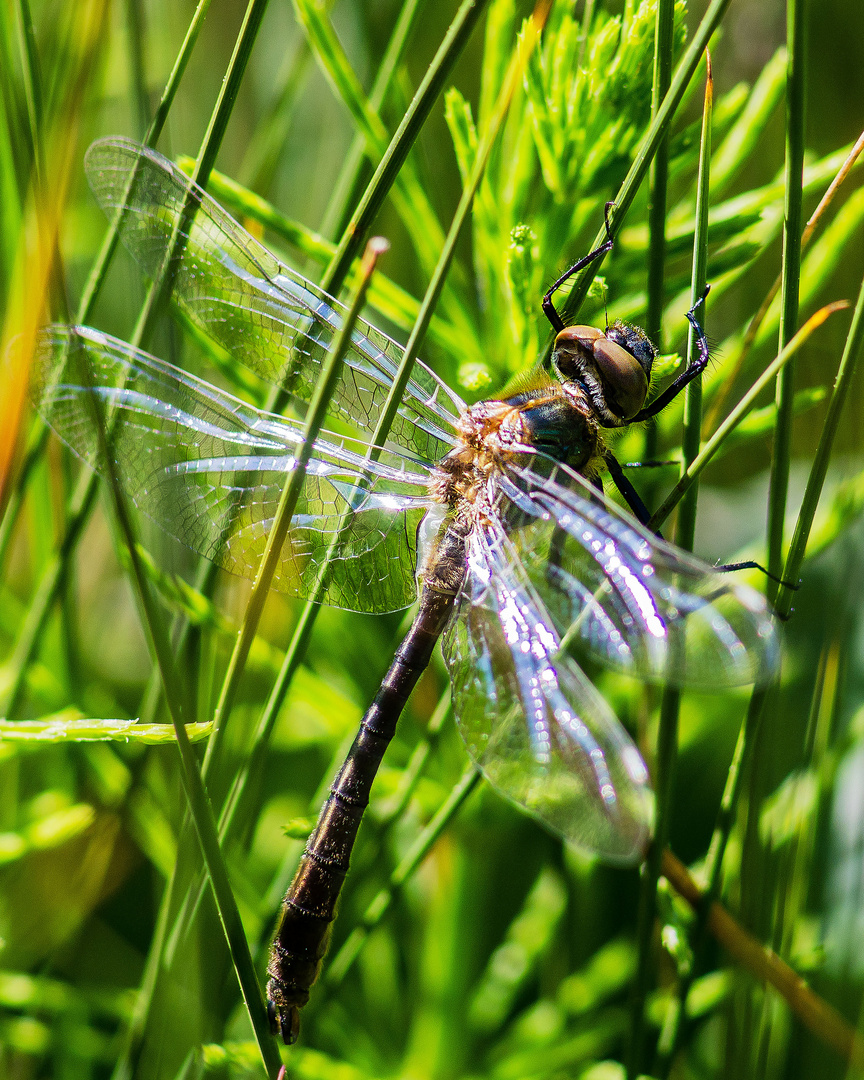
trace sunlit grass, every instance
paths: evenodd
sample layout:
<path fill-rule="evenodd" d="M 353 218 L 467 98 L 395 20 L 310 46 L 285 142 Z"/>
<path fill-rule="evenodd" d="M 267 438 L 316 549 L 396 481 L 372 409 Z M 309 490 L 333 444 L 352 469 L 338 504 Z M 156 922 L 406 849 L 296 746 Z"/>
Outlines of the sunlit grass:
<path fill-rule="evenodd" d="M 749 87 L 738 82 L 731 16 L 719 1 L 701 24 L 677 3 L 661 55 L 674 90 L 652 128 L 655 6 L 556 3 L 493 142 L 497 112 L 529 9 L 508 0 L 471 5 L 328 5 L 296 0 L 297 22 L 253 2 L 243 29 L 239 10 L 155 7 L 19 4 L 0 13 L 0 277 L 7 339 L 24 340 L 40 311 L 125 331 L 129 339 L 254 398 L 262 389 L 227 354 L 173 322 L 97 222 L 79 164 L 92 137 L 125 133 L 189 158 L 216 197 L 310 277 L 335 292 L 356 287 L 356 260 L 372 227 L 394 241 L 369 291 L 370 315 L 402 339 L 426 337 L 419 351 L 467 399 L 486 396 L 542 354 L 549 338 L 538 300 L 558 272 L 589 249 L 611 198 L 617 242 L 594 287 L 578 280 L 579 321 L 656 319 L 667 352 L 685 352 L 694 238 L 707 263 L 709 336 L 719 342 L 704 379 L 704 443 L 798 328 L 822 304 L 859 293 L 853 273 L 864 199 L 847 193 L 799 262 L 787 238 L 782 295 L 747 332 L 780 267 L 784 214 L 797 230 L 844 161 L 846 145 L 807 153 L 796 191 L 803 102 L 787 92 L 785 55 L 776 53 Z M 201 753 L 187 746 L 182 770 L 169 717 L 183 717 L 194 744 L 209 738 L 237 632 L 249 592 L 131 517 L 126 537 L 96 480 L 27 414 L 19 433 L 8 420 L 0 545 L 0 809 L 0 1061 L 10 1075 L 128 1076 L 261 1075 L 264 1067 L 234 969 L 248 952 L 247 994 L 259 989 L 275 914 L 323 795 L 406 625 L 405 616 L 364 617 L 270 596 L 231 695 L 220 756 L 199 789 Z M 329 962 L 304 1014 L 300 1047 L 282 1053 L 291 1076 L 621 1077 L 627 1060 L 634 1075 L 845 1076 L 842 1058 L 702 935 L 691 911 L 661 883 L 637 930 L 638 874 L 608 869 L 566 849 L 466 773 L 464 752 L 447 711 L 447 677 L 437 660 L 416 689 L 379 778 L 338 916 Z M 750 704 L 744 770 L 731 762 L 748 695 L 684 696 L 667 814 L 670 845 L 683 860 L 700 865 L 741 924 L 808 978 L 854 1029 L 861 999 L 860 843 L 849 805 L 859 787 L 857 716 L 861 433 L 854 419 L 862 322 L 859 305 L 844 355 L 839 395 L 831 395 L 850 314 L 833 339 L 816 330 L 780 398 L 784 429 L 772 484 L 773 530 L 810 482 L 789 562 L 790 523 L 771 563 L 804 584 L 777 599 L 788 621 L 782 684 Z M 765 557 L 767 473 L 776 418 L 770 386 L 703 473 L 695 548 L 732 560 Z M 601 672 L 597 678 L 654 770 L 660 694 Z M 695 213 L 704 63 L 696 46 L 714 15 L 724 31 L 711 42 L 717 81 L 707 216 Z M 681 462 L 682 402 L 658 417 L 649 456 Z M 658 144 L 668 158 L 666 209 L 648 226 L 647 170 Z M 49 194 L 40 219 L 63 257 L 43 256 L 38 273 L 26 262 L 33 210 Z M 675 470 L 637 471 L 633 480 L 659 507 L 677 478 Z M 5 416 L 28 355 L 26 347 L 1 359 Z M 615 443 L 621 461 L 644 458 L 647 432 L 636 429 Z M 462 234 L 452 215 L 469 183 L 478 185 Z M 181 779 L 184 772 L 208 851 L 209 880 Z M 781 129 L 786 104 L 793 157 L 785 176 Z M 277 1053 L 251 1003 L 272 1073 Z M 148 648 L 161 639 L 162 677 Z M 309 198 L 283 204 L 285 186 Z M 165 699 L 164 668 L 178 683 Z"/>

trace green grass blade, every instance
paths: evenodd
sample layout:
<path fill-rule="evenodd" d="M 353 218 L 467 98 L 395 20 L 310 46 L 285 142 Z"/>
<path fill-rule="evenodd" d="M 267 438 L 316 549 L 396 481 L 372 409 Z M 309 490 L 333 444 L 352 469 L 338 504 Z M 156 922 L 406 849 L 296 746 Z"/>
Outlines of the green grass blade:
<path fill-rule="evenodd" d="M 338 291 L 385 198 L 402 167 L 455 63 L 465 46 L 485 6 L 484 0 L 463 0 L 399 127 L 395 133 L 347 227 L 338 248 L 322 280 L 322 287 L 329 292 Z"/>
<path fill-rule="evenodd" d="M 192 175 L 193 182 L 205 188 L 220 148 L 267 6 L 267 0 L 249 0 L 229 65 L 207 127 Z M 144 345 L 152 331 L 154 323 L 171 292 L 171 270 L 182 250 L 182 238 L 195 214 L 195 201 L 189 196 L 178 219 L 173 241 L 164 261 L 162 271 L 151 284 L 129 343 L 136 347 Z"/>
<path fill-rule="evenodd" d="M 128 59 L 130 72 L 131 91 L 137 127 L 136 135 L 147 131 L 150 113 L 145 68 L 145 58 L 146 44 L 144 38 L 144 13 L 141 0 L 126 0 L 125 6 L 126 18 Z"/>
<path fill-rule="evenodd" d="M 645 1000 L 651 967 L 651 941 L 657 906 L 657 889 L 662 867 L 663 852 L 668 844 L 672 818 L 672 794 L 678 750 L 678 732 L 681 690 L 667 685 L 663 690 L 660 709 L 655 770 L 655 788 L 657 804 L 657 821 L 654 838 L 643 877 L 637 940 L 639 951 L 633 1017 L 632 1051 L 629 1063 L 630 1076 L 635 1077 L 641 1068 Z M 691 309 L 705 294 L 708 254 L 708 217 L 713 107 L 713 77 L 709 55 L 701 132 L 691 284 Z M 702 418 L 701 375 L 686 387 L 682 444 L 682 473 L 698 456 Z M 692 551 L 695 537 L 697 488 L 692 484 L 679 509 L 676 543 L 685 550 Z M 691 324 L 688 339 L 688 367 L 699 360 L 701 344 Z M 673 1007 L 673 1016 L 683 1017 L 683 1008 Z M 665 1037 L 675 1039 L 674 1023 L 669 1034 Z M 683 1001 L 688 988 L 682 979 Z M 704 304 L 697 314 L 704 320 Z M 660 1045 L 661 1067 L 664 1047 Z"/>
<path fill-rule="evenodd" d="M 697 68 L 707 45 L 725 13 L 730 0 L 712 0 L 674 73 L 670 87 L 648 131 L 640 144 L 634 160 L 615 198 L 615 208 L 610 221 L 612 233 L 616 234 L 645 176 L 651 161 L 671 122 Z M 565 323 L 575 315 L 587 295 L 591 283 L 599 270 L 602 260 L 597 260 L 577 278 L 562 310 Z M 595 236 L 591 249 L 600 246 L 606 239 L 605 228 Z"/>
<path fill-rule="evenodd" d="M 805 94 L 805 12 L 802 0 L 787 0 L 787 89 L 785 195 L 779 348 L 783 348 L 791 339 L 797 328 L 800 280 L 802 217 L 802 185 L 804 150 Z M 772 458 L 769 494 L 767 560 L 769 572 L 779 577 L 782 567 L 783 533 L 792 449 L 792 411 L 794 395 L 794 366 L 789 365 L 777 378 L 777 420 Z M 769 594 L 773 596 L 777 591 L 769 581 Z"/>
<path fill-rule="evenodd" d="M 669 142 L 667 134 L 660 143 L 651 165 L 649 180 L 648 243 L 648 271 L 647 282 L 648 302 L 645 331 L 658 349 L 662 353 L 662 317 L 665 297 L 664 290 L 666 246 L 667 195 L 669 168 Z M 657 3 L 653 84 L 652 89 L 652 116 L 656 116 L 657 111 L 670 86 L 673 59 L 674 3 L 668 0 Z M 654 456 L 654 449 L 645 452 L 649 458 Z"/>
<path fill-rule="evenodd" d="M 669 139 L 668 133 L 659 144 L 649 172 L 648 242 L 647 303 L 644 329 L 659 352 L 663 351 L 662 323 L 665 297 L 667 207 L 669 175 Z M 673 0 L 661 0 L 657 3 L 653 78 L 652 87 L 652 118 L 656 117 L 661 102 L 669 90 L 673 60 L 675 6 Z M 645 428 L 644 455 L 646 460 L 655 459 L 657 452 L 657 425 L 651 424 Z M 652 492 L 647 489 L 643 496 L 650 504 Z"/>
<path fill-rule="evenodd" d="M 785 48 L 780 48 L 763 69 L 749 94 L 740 116 L 719 146 L 712 159 L 712 193 L 715 199 L 724 192 L 751 157 L 763 136 L 775 109 L 782 98 L 785 85 L 787 55 Z"/>
<path fill-rule="evenodd" d="M 140 724 L 133 720 L 122 720 L 86 718 L 67 712 L 33 721 L 0 722 L 0 740 L 6 743 L 45 743 L 95 741 L 139 742 L 145 744 L 157 745 L 173 742 L 176 736 L 167 724 Z M 193 723 L 185 726 L 190 742 L 197 742 L 207 737 L 212 726 L 208 723 Z"/>
<path fill-rule="evenodd" d="M 359 180 L 364 152 L 364 137 L 358 132 L 353 139 L 334 187 L 322 220 L 321 229 L 325 235 L 341 234 L 352 204 L 353 194 Z M 421 0 L 406 0 L 401 9 L 383 57 L 376 73 L 375 80 L 369 99 L 370 108 L 377 114 L 381 109 L 411 33 Z"/>
<path fill-rule="evenodd" d="M 862 281 L 852 321 L 836 378 L 825 422 L 807 484 L 783 572 L 783 582 L 796 582 L 802 566 L 808 540 L 827 472 L 840 418 L 859 359 L 864 341 L 864 281 Z M 793 594 L 789 588 L 782 587 L 778 597 L 778 612 L 781 617 L 790 614 Z"/>
<path fill-rule="evenodd" d="M 44 111 L 41 76 L 33 24 L 28 0 L 18 0 L 18 11 L 17 26 L 19 37 L 19 48 L 23 77 L 23 85 L 30 139 L 37 181 L 41 182 L 44 175 L 43 143 Z"/>
<path fill-rule="evenodd" d="M 369 243 L 364 260 L 361 281 L 338 334 L 324 361 L 307 414 L 302 441 L 295 465 L 285 484 L 268 537 L 264 555 L 247 604 L 237 641 L 227 670 L 214 716 L 213 729 L 208 745 L 203 767 L 204 775 L 218 767 L 222 738 L 233 706 L 248 654 L 252 645 L 306 474 L 306 469 L 323 426 L 329 405 L 340 375 L 345 354 L 351 342 L 351 335 L 364 304 L 371 277 L 377 260 L 387 249 L 386 242 L 374 239 Z"/>
<path fill-rule="evenodd" d="M 18 640 L 11 664 L 12 674 L 6 700 L 6 712 L 15 710 L 23 685 L 27 666 L 36 648 L 65 572 L 66 562 L 76 548 L 77 540 L 87 521 L 97 489 L 96 476 L 82 476 L 70 501 L 67 516 L 66 534 L 56 554 L 45 569 Z M 155 145 L 160 135 L 209 5 L 209 0 L 200 0 L 169 79 L 147 137 L 147 145 Z M 4 515 L 0 537 L 0 561 L 1 565 L 23 502 L 26 488 L 32 468 L 42 455 L 48 435 L 48 427 L 39 421 L 31 438 L 30 445 L 18 474 L 12 497 Z M 86 323 L 89 319 L 117 245 L 119 218 L 109 228 L 81 296 L 75 322 Z"/>

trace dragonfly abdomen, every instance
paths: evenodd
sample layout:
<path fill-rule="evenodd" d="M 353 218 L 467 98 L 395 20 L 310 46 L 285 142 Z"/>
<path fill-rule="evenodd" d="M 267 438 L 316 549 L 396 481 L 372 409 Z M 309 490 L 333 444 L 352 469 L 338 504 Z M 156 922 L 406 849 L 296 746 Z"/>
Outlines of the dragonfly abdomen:
<path fill-rule="evenodd" d="M 295 1042 L 299 1032 L 299 1009 L 306 1004 L 328 946 L 330 927 L 350 860 L 351 852 L 380 762 L 394 734 L 398 718 L 420 675 L 425 669 L 454 604 L 455 596 L 427 584 L 422 591 L 419 611 L 364 718 L 348 756 L 334 782 L 283 903 L 278 927 L 270 954 L 267 991 L 273 1031 L 288 1044 Z"/>

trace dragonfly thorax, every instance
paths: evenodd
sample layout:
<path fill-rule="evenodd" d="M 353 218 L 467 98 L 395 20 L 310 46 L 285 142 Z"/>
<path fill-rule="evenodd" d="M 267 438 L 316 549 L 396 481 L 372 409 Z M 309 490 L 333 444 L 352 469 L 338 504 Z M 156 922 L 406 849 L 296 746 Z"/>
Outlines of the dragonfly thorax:
<path fill-rule="evenodd" d="M 497 471 L 514 458 L 524 458 L 540 452 L 557 461 L 565 462 L 578 471 L 587 471 L 600 450 L 600 432 L 589 398 L 577 390 L 568 393 L 565 386 L 547 377 L 507 398 L 482 401 L 467 409 L 456 425 L 460 443 L 438 465 L 432 478 L 432 495 L 453 510 L 461 504 L 475 505 L 480 513 L 485 500 L 494 500 L 491 490 Z"/>
<path fill-rule="evenodd" d="M 589 326 L 573 326 L 565 328 L 557 335 L 552 358 L 553 367 L 560 375 L 565 392 L 569 395 L 587 395 L 602 427 L 620 427 L 628 424 L 644 405 L 650 383 L 651 369 L 657 351 L 642 330 L 618 321 L 604 331 Z"/>

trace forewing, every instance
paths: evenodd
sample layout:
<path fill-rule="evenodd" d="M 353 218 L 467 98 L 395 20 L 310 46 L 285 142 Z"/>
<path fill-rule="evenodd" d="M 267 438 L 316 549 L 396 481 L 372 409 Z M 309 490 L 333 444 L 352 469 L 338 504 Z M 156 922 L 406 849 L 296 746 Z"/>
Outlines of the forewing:
<path fill-rule="evenodd" d="M 62 439 L 92 467 L 105 473 L 102 446 L 108 445 L 117 476 L 132 501 L 168 533 L 233 574 L 255 577 L 280 497 L 303 439 L 299 425 L 256 409 L 206 383 L 103 333 L 81 327 L 51 326 L 42 334 L 35 362 L 34 389 L 38 409 Z M 406 606 L 415 600 L 416 531 L 428 505 L 425 476 L 397 455 L 385 451 L 381 462 L 367 461 L 361 453 L 335 438 L 317 441 L 273 582 L 276 589 L 306 597 L 312 594 L 328 553 L 332 555 L 320 602 L 360 611 L 389 611 Z M 98 439 L 99 422 L 107 432 L 107 441 Z"/>
<path fill-rule="evenodd" d="M 532 467 L 511 463 L 500 477 L 501 510 L 520 561 L 562 635 L 575 635 L 582 648 L 604 663 L 644 679 L 669 681 L 678 686 L 709 689 L 767 681 L 778 664 L 778 640 L 765 599 L 729 574 L 722 575 L 694 557 L 655 536 L 599 493 L 596 487 L 571 470 L 537 454 Z"/>
<path fill-rule="evenodd" d="M 475 529 L 469 538 L 468 571 L 455 616 L 445 636 L 444 653 L 453 686 L 454 713 L 469 752 L 491 784 L 502 794 L 570 842 L 620 864 L 641 860 L 650 835 L 653 804 L 646 770 L 638 752 L 604 700 L 570 657 L 557 655 L 559 640 L 547 612 L 526 578 L 503 531 L 492 523 Z"/>
<path fill-rule="evenodd" d="M 279 261 L 203 191 L 162 155 L 128 140 L 114 138 L 95 142 L 85 155 L 88 178 L 97 199 L 110 219 L 125 205 L 119 225 L 121 239 L 147 274 L 155 278 L 177 237 L 181 254 L 172 264 L 172 296 L 181 309 L 209 335 L 251 370 L 303 401 L 310 400 L 324 356 L 342 324 L 347 309 Z M 333 413 L 370 436 L 381 412 L 402 354 L 402 348 L 365 321 L 358 319 L 331 407 Z M 443 456 L 454 444 L 453 423 L 464 407 L 458 397 L 418 360 L 389 436 L 391 442 L 431 463 Z"/>

